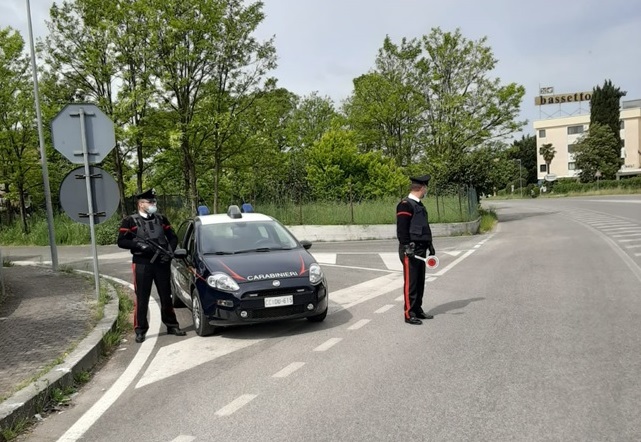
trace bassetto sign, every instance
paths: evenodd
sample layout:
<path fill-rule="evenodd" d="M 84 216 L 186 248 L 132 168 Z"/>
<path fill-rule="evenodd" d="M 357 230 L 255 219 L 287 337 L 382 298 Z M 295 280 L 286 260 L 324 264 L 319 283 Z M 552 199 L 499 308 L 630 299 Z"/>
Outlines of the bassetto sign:
<path fill-rule="evenodd" d="M 535 98 L 535 105 L 559 104 L 586 101 L 590 101 L 592 93 L 590 90 L 586 92 L 566 93 L 562 94 L 546 95 L 540 95 Z"/>

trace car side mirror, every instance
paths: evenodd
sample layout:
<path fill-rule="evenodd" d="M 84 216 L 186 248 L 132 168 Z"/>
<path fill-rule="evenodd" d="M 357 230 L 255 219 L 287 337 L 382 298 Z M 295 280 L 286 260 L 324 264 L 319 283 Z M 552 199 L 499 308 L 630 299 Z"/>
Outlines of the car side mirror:
<path fill-rule="evenodd" d="M 187 257 L 187 251 L 186 249 L 178 248 L 174 251 L 174 257 L 178 259 L 183 259 Z"/>
<path fill-rule="evenodd" d="M 306 250 L 310 249 L 312 246 L 312 242 L 311 242 L 307 240 L 303 240 L 299 242 Z"/>

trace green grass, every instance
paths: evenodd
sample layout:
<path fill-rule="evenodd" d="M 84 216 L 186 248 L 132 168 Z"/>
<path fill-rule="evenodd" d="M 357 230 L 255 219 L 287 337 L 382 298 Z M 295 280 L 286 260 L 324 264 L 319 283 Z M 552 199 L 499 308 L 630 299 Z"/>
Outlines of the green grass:
<path fill-rule="evenodd" d="M 495 226 L 498 222 L 498 218 L 494 209 L 490 208 L 491 209 L 480 209 L 480 218 L 479 233 L 484 233 L 492 231 Z"/>
<path fill-rule="evenodd" d="M 116 285 L 116 290 L 119 300 L 119 311 L 116 323 L 115 329 L 108 332 L 103 336 L 103 355 L 108 355 L 119 345 L 122 340 L 122 336 L 132 329 L 132 325 L 129 320 L 131 313 L 133 310 L 133 302 L 128 295 L 124 288 Z"/>
<path fill-rule="evenodd" d="M 31 424 L 31 420 L 27 418 L 15 420 L 12 425 L 6 428 L 0 428 L 0 441 L 10 441 L 16 439 L 19 435 L 23 433 L 28 429 Z"/>
<path fill-rule="evenodd" d="M 394 198 L 389 198 L 381 200 L 350 204 L 346 203 L 321 202 L 299 205 L 291 204 L 287 205 L 261 204 L 256 205 L 255 210 L 273 217 L 286 225 L 363 225 L 394 224 L 396 220 L 395 216 L 398 199 Z M 470 221 L 475 218 L 476 213 L 468 214 L 466 200 L 460 201 L 458 197 L 441 197 L 437 199 L 429 196 L 423 201 L 428 211 L 430 223 L 450 223 Z"/>

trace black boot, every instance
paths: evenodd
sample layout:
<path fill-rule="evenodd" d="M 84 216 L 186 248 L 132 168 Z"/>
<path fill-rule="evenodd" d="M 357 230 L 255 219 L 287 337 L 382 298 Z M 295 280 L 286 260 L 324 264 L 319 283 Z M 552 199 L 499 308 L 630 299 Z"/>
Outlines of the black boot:
<path fill-rule="evenodd" d="M 185 336 L 186 334 L 186 332 L 182 330 L 178 327 L 177 326 L 175 327 L 168 327 L 167 330 L 167 334 L 169 334 L 179 336 Z"/>

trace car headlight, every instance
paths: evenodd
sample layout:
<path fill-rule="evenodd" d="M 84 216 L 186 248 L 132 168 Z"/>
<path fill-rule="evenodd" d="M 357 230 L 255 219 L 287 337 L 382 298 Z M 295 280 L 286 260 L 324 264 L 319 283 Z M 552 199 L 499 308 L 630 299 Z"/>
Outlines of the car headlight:
<path fill-rule="evenodd" d="M 310 265 L 309 274 L 309 278 L 310 282 L 314 285 L 318 284 L 322 281 L 323 277 L 323 273 L 321 267 L 316 263 L 314 263 Z"/>
<path fill-rule="evenodd" d="M 228 275 L 224 273 L 218 273 L 210 275 L 207 279 L 207 284 L 211 287 L 219 290 L 232 292 L 234 291 L 238 291 L 240 288 L 234 279 Z"/>

